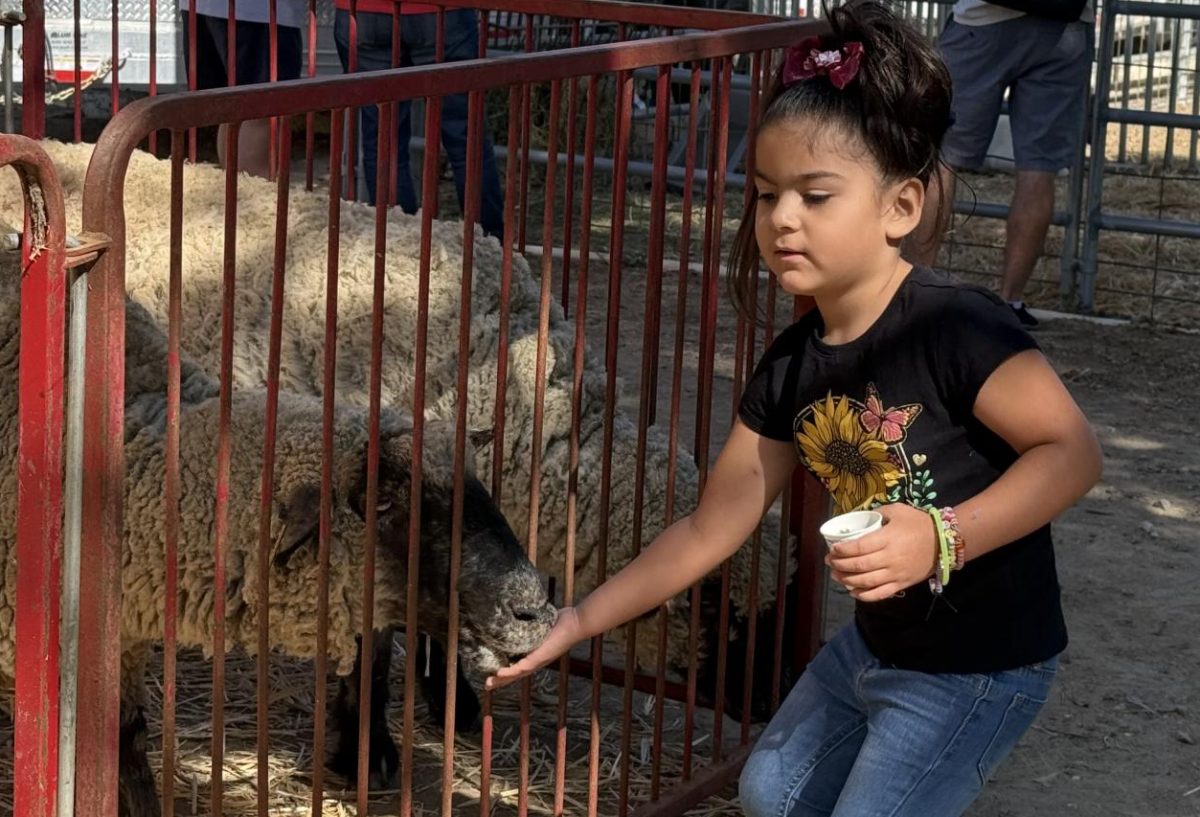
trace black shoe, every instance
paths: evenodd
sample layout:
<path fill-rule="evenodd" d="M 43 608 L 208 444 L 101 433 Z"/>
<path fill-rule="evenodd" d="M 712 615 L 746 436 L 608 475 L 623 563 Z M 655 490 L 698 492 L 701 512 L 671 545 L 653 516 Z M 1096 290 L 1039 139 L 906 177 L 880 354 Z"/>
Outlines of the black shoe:
<path fill-rule="evenodd" d="M 1028 328 L 1033 328 L 1039 326 L 1039 321 L 1031 314 L 1023 303 L 1019 305 L 1010 304 L 1011 307 L 1022 325 Z"/>

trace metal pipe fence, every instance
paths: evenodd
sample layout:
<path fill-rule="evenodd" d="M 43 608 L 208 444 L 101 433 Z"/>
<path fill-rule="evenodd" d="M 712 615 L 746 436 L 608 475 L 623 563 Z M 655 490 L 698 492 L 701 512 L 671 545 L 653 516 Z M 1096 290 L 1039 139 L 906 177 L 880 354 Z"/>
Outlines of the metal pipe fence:
<path fill-rule="evenodd" d="M 548 734 L 533 728 L 533 685 L 508 703 L 482 695 L 481 779 L 462 780 L 458 708 L 478 693 L 479 654 L 523 652 L 537 642 L 498 644 L 485 619 L 507 609 L 508 629 L 527 633 L 542 613 L 521 596 L 525 563 L 552 573 L 559 605 L 588 590 L 694 504 L 748 368 L 780 323 L 805 305 L 780 302 L 764 287 L 773 322 L 759 331 L 734 318 L 719 302 L 727 141 L 696 139 L 701 117 L 715 135 L 728 133 L 734 57 L 743 55 L 760 77 L 773 53 L 821 24 L 796 20 L 455 64 L 148 98 L 123 107 L 98 141 L 73 207 L 82 205 L 87 295 L 80 536 L 90 564 L 80 577 L 78 697 L 74 798 L 78 811 L 111 816 L 130 791 L 129 769 L 147 771 L 163 813 L 173 813 L 181 748 L 179 680 L 186 646 L 212 654 L 209 813 L 230 813 L 226 792 L 241 780 L 229 771 L 233 647 L 254 657 L 254 720 L 256 810 L 272 809 L 272 665 L 282 652 L 312 658 L 311 804 L 318 814 L 328 797 L 346 797 L 365 814 L 374 773 L 389 766 L 385 700 L 391 628 L 404 628 L 404 693 L 399 738 L 399 811 L 526 813 L 542 791 L 560 814 L 577 794 L 588 813 L 680 814 L 736 776 L 758 723 L 776 706 L 819 642 L 820 495 L 803 480 L 737 558 L 663 608 L 560 664 Z M 377 189 L 388 189 L 395 108 L 404 100 L 425 99 L 425 127 L 434 134 L 452 94 L 468 95 L 463 222 L 343 201 L 342 163 L 332 162 L 325 192 L 305 191 L 285 172 L 269 182 L 237 175 L 238 126 L 249 120 L 276 119 L 277 168 L 289 166 L 294 123 L 321 111 L 331 120 L 332 156 L 341 155 L 345 121 L 364 106 L 378 111 Z M 689 65 L 687 177 L 704 163 L 705 189 L 682 188 L 688 213 L 674 270 L 667 260 L 668 139 L 655 142 L 646 275 L 629 276 L 624 256 L 635 72 L 651 70 L 661 99 L 674 65 Z M 480 235 L 484 102 L 488 93 L 508 98 L 503 241 Z M 147 766 L 139 657 L 127 648 L 138 641 L 162 644 L 162 769 Z M 541 197 L 530 196 L 526 98 L 538 88 L 549 93 L 548 159 Z M 140 626 L 121 613 L 133 590 L 121 566 L 150 531 L 154 609 Z M 417 694 L 431 702 L 422 654 L 443 694 L 438 772 L 428 770 L 415 741 Z M 229 123 L 226 171 L 185 164 L 189 130 Z M 353 764 L 348 795 L 326 773 L 326 717 Z M 598 134 L 612 129 L 614 182 L 606 202 L 594 197 Z M 129 406 L 153 403 L 158 432 L 131 436 Z M 299 618 L 282 613 L 298 594 L 288 558 L 307 566 L 310 581 Z M 424 201 L 434 198 L 440 148 L 433 142 L 423 156 Z M 327 676 L 348 661 L 359 667 L 326 710 Z M 150 164 L 137 150 L 156 132 L 170 145 L 170 160 Z M 606 81 L 618 91 L 615 120 L 599 120 L 599 90 Z M 711 105 L 700 107 L 701 65 L 712 66 Z M 289 545 L 297 518 L 314 518 L 311 536 Z M 500 775 L 517 779 L 512 800 L 491 790 Z M 471 455 L 480 426 L 492 429 L 485 453 Z M 655 111 L 654 135 L 667 134 L 669 108 Z M 601 236 L 609 254 L 604 270 L 590 260 Z M 614 7 L 633 26 L 646 7 Z M 126 292 L 159 299 L 132 307 Z M 623 688 L 619 705 L 605 690 L 613 681 Z M 245 320 L 262 321 L 262 331 L 246 335 Z M 302 645 L 284 624 L 312 635 Z"/>

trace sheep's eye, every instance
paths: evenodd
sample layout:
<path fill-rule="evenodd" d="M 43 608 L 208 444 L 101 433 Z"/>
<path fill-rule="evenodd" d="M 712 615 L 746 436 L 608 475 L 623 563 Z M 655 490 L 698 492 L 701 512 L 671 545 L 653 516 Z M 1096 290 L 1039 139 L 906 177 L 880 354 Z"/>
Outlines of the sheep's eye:
<path fill-rule="evenodd" d="M 377 503 L 377 512 L 382 513 L 388 511 L 392 507 L 393 503 L 391 500 L 387 500 Z"/>

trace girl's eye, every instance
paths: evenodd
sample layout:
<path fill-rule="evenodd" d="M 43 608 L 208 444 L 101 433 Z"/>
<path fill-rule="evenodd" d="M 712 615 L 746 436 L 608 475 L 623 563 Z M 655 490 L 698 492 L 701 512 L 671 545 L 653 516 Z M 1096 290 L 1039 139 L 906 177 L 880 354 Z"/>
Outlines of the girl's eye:
<path fill-rule="evenodd" d="M 762 202 L 773 203 L 776 199 L 776 194 L 772 192 L 758 191 L 757 196 L 758 200 Z"/>
<path fill-rule="evenodd" d="M 824 204 L 831 198 L 830 194 L 822 193 L 808 193 L 804 195 L 803 199 L 806 205 L 815 207 Z"/>

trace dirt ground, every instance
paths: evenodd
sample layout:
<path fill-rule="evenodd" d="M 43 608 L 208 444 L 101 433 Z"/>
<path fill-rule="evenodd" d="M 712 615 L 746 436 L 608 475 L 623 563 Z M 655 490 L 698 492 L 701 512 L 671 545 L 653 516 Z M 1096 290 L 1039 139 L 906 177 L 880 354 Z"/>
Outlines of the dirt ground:
<path fill-rule="evenodd" d="M 1200 625 L 1200 595 L 1193 584 L 1200 550 L 1200 442 L 1191 435 L 1189 406 L 1200 396 L 1200 368 L 1196 362 L 1197 336 L 1137 326 L 1105 327 L 1068 319 L 1046 323 L 1036 336 L 1096 429 L 1106 454 L 1104 480 L 1055 526 L 1057 558 L 1071 640 L 1050 703 L 970 813 L 979 817 L 1018 815 L 1151 815 L 1177 817 L 1200 814 L 1200 657 L 1195 636 Z"/>

